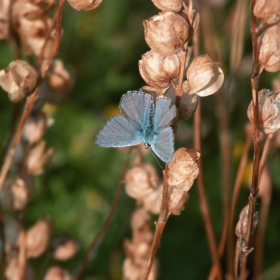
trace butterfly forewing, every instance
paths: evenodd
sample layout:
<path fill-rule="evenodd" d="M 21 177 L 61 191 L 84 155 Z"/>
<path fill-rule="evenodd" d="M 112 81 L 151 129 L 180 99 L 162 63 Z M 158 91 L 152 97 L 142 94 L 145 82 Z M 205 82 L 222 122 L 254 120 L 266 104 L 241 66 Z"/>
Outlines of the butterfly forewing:
<path fill-rule="evenodd" d="M 154 132 L 157 133 L 166 128 L 170 126 L 172 122 L 176 115 L 176 109 L 175 105 L 171 105 L 171 100 L 167 98 L 163 97 L 161 98 L 157 98 L 156 101 L 156 105 L 154 119 Z"/>
<path fill-rule="evenodd" d="M 157 135 L 155 135 L 153 140 L 151 144 L 152 149 L 161 160 L 167 163 L 171 162 L 174 152 L 174 136 L 173 131 L 171 127 L 168 127 L 164 129 L 159 131 Z"/>
<path fill-rule="evenodd" d="M 96 144 L 103 147 L 120 147 L 131 146 L 136 145 L 142 142 L 142 137 L 138 130 L 129 122 L 125 118 L 121 116 L 114 116 L 106 123 L 97 136 L 96 140 Z"/>
<path fill-rule="evenodd" d="M 127 92 L 129 93 L 123 95 L 120 102 L 120 110 L 122 115 L 136 128 L 141 131 L 145 130 L 148 124 L 149 112 L 150 107 L 153 102 L 153 97 L 145 93 L 137 91 L 133 91 L 131 92 Z"/>

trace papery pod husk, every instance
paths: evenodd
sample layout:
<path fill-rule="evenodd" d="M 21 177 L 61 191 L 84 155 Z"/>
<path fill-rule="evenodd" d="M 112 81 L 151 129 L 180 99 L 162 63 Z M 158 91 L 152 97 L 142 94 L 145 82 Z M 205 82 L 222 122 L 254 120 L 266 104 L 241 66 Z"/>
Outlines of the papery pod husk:
<path fill-rule="evenodd" d="M 182 87 L 183 92 L 181 96 L 180 98 L 179 96 L 180 102 L 179 101 L 178 117 L 179 119 L 183 119 L 185 120 L 191 118 L 195 112 L 198 105 L 198 96 L 195 94 L 190 94 L 190 90 L 189 89 L 186 80 L 183 84 L 183 89 Z M 172 100 L 172 104 L 175 104 L 176 100 L 176 95 L 175 90 L 172 86 L 165 92 L 165 96 L 171 99 Z"/>
<path fill-rule="evenodd" d="M 125 182 L 126 184 L 125 189 L 128 195 L 135 199 L 143 200 L 148 194 L 150 194 L 157 185 L 159 180 L 158 176 L 155 169 L 152 165 L 148 164 L 141 164 L 143 165 L 136 166 L 127 171 L 125 178 Z"/>
<path fill-rule="evenodd" d="M 53 257 L 58 260 L 63 261 L 67 260 L 73 257 L 76 253 L 79 247 L 77 242 L 72 238 L 68 236 L 59 236 L 53 241 L 52 246 L 54 250 L 53 251 Z"/>
<path fill-rule="evenodd" d="M 173 215 L 180 215 L 181 212 L 184 208 L 185 203 L 188 201 L 189 196 L 188 192 L 185 191 L 180 189 L 173 188 L 169 200 L 169 212 Z"/>
<path fill-rule="evenodd" d="M 163 56 L 151 50 L 143 55 L 141 60 L 139 62 L 139 71 L 141 76 L 147 84 L 155 88 L 166 88 L 170 86 L 172 80 L 179 76 L 180 70 L 180 59 L 177 54 L 172 55 L 168 56 Z"/>
<path fill-rule="evenodd" d="M 236 225 L 235 232 L 236 236 L 241 240 L 245 240 L 246 238 L 246 234 L 248 221 L 249 205 L 246 205 L 242 210 L 240 213 L 239 218 L 239 219 Z M 255 229 L 256 229 L 258 222 L 258 212 L 255 212 L 253 216 L 252 226 L 252 230 L 251 235 L 253 234 Z"/>
<path fill-rule="evenodd" d="M 264 69 L 269 72 L 276 72 L 280 70 L 280 24 L 277 24 L 266 29 L 262 34 L 259 39 L 259 62 L 261 65 L 260 73 Z"/>
<path fill-rule="evenodd" d="M 41 219 L 26 232 L 26 255 L 28 258 L 33 257 L 37 257 L 43 253 L 47 248 L 49 244 L 51 232 L 52 225 L 50 219 L 46 218 L 42 219 Z"/>
<path fill-rule="evenodd" d="M 97 8 L 101 5 L 102 1 L 103 0 L 67 0 L 67 1 L 71 7 L 79 11 L 86 11 L 93 10 Z"/>
<path fill-rule="evenodd" d="M 159 186 L 157 187 L 149 194 L 143 199 L 143 206 L 146 210 L 155 215 L 160 213 L 161 203 L 162 196 L 163 184 L 159 184 Z"/>
<path fill-rule="evenodd" d="M 165 56 L 174 54 L 179 52 L 182 48 L 184 44 L 188 39 L 189 33 L 189 28 L 188 24 L 184 18 L 178 14 L 171 12 L 164 12 L 150 18 L 150 19 L 144 21 L 143 23 L 145 31 L 145 38 L 146 42 L 151 49 L 156 52 L 160 54 Z"/>
<path fill-rule="evenodd" d="M 0 194 L 0 198 L 1 204 L 3 209 L 8 210 L 23 210 L 32 197 L 33 197 L 35 189 L 34 188 L 34 184 L 33 180 L 29 178 L 29 176 L 25 177 L 27 178 L 15 177 L 7 177 L 4 183 L 3 188 Z"/>
<path fill-rule="evenodd" d="M 190 189 L 199 172 L 199 167 L 198 169 L 197 161 L 201 154 L 196 150 L 192 149 L 180 148 L 174 153 L 172 161 L 169 165 L 168 175 L 168 182 L 169 186 L 175 188 L 187 191 Z"/>
<path fill-rule="evenodd" d="M 219 90 L 222 85 L 224 80 L 224 76 L 223 72 L 221 68 L 219 68 L 218 63 L 211 60 L 209 56 L 207 54 L 199 56 L 194 58 L 187 71 L 187 83 L 186 87 L 189 87 L 190 95 L 194 93 L 202 97 L 207 96 L 213 94 Z"/>
<path fill-rule="evenodd" d="M 0 39 L 8 39 L 10 36 L 10 6 L 12 2 L 11 0 L 1 0 L 0 3 Z"/>
<path fill-rule="evenodd" d="M 33 148 L 29 150 L 25 160 L 26 169 L 28 174 L 38 175 L 42 173 L 45 169 L 52 161 L 54 153 L 54 149 L 52 148 L 47 149 L 49 150 L 45 150 L 46 148 L 46 141 L 42 141 L 37 144 Z"/>
<path fill-rule="evenodd" d="M 15 60 L 10 63 L 8 67 L 0 71 L 0 84 L 3 89 L 8 93 L 10 100 L 14 102 L 18 102 L 27 95 L 31 93 L 34 89 L 37 83 L 38 75 L 36 69 L 32 66 L 26 62 L 22 60 Z"/>
<path fill-rule="evenodd" d="M 268 134 L 276 132 L 280 127 L 280 114 L 279 110 L 280 104 L 280 92 L 275 93 L 267 89 L 261 89 L 258 94 L 259 116 L 259 127 L 260 131 L 266 134 Z M 251 101 L 248 107 L 247 114 L 247 115 L 249 119 L 252 123 L 254 122 L 253 101 Z"/>
<path fill-rule="evenodd" d="M 256 17 L 262 19 L 262 21 L 268 24 L 273 24 L 279 22 L 280 18 L 280 1 L 278 0 L 257 0 L 255 4 L 253 12 Z"/>
<path fill-rule="evenodd" d="M 47 271 L 43 279 L 44 280 L 71 280 L 73 279 L 68 271 L 58 266 L 51 266 Z"/>
<path fill-rule="evenodd" d="M 160 10 L 163 11 L 167 11 L 178 12 L 182 9 L 183 1 L 184 0 L 152 0 L 153 4 Z"/>

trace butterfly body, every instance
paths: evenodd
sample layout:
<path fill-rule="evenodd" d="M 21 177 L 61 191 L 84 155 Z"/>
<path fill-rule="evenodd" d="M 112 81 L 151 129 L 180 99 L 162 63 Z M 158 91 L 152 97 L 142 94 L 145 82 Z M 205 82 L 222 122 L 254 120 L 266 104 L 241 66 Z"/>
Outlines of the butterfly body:
<path fill-rule="evenodd" d="M 96 144 L 103 147 L 121 147 L 137 145 L 144 141 L 145 148 L 151 147 L 156 154 L 165 162 L 171 162 L 174 151 L 174 137 L 172 128 L 170 126 L 176 114 L 176 107 L 171 104 L 171 100 L 167 98 L 157 98 L 155 103 L 152 96 L 143 92 L 136 91 L 132 91 L 123 95 L 120 102 L 120 106 L 121 116 L 114 116 L 106 123 L 97 136 L 96 140 Z"/>

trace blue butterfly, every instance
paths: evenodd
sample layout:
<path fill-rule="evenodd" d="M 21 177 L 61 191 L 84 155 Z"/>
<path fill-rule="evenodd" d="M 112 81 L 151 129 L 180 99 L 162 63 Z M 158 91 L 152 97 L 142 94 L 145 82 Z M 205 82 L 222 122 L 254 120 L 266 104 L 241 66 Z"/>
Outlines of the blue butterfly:
<path fill-rule="evenodd" d="M 155 103 L 153 97 L 146 93 L 138 91 L 130 91 L 122 96 L 119 107 L 120 107 L 121 116 L 114 116 L 107 122 L 98 134 L 96 138 L 96 144 L 103 147 L 121 147 L 137 145 L 144 141 L 145 148 L 151 147 L 157 156 L 163 161 L 167 163 L 171 162 L 174 152 L 174 136 L 172 128 L 170 126 L 176 114 L 176 109 L 175 105 L 172 105 L 170 99 L 164 97 L 156 98 Z"/>

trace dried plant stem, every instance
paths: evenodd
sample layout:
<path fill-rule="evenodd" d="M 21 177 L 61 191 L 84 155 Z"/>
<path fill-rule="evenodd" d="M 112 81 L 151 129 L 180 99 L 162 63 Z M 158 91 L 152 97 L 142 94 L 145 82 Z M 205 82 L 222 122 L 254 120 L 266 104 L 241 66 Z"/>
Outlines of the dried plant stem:
<path fill-rule="evenodd" d="M 157 223 L 156 224 L 156 229 L 153 240 L 150 252 L 149 258 L 142 277 L 141 279 L 143 280 L 147 280 L 153 264 L 155 259 L 156 253 L 158 249 L 162 234 L 169 216 L 168 209 L 168 202 L 169 186 L 167 182 L 168 176 L 168 164 L 166 164 L 165 169 L 164 178 L 164 182 L 162 198 L 161 208 Z"/>
<path fill-rule="evenodd" d="M 20 140 L 23 130 L 24 126 L 29 115 L 36 101 L 37 95 L 39 88 L 39 84 L 34 91 L 27 99 L 24 111 L 21 118 L 17 129 L 11 145 L 9 149 L 0 173 L 0 192 L 11 164 L 15 153 L 16 148 Z M 57 48 L 59 44 L 61 35 L 61 27 L 63 10 L 65 1 L 64 0 L 60 0 L 59 8 L 57 14 L 56 33 L 56 39 L 52 51 L 52 55 L 48 56 L 48 57 L 44 64 L 44 70 L 41 74 L 41 78 L 45 77 L 46 71 L 52 59 L 55 54 Z M 43 55 L 37 59 L 40 61 Z"/>
<path fill-rule="evenodd" d="M 2 242 L 2 244 L 5 244 L 5 240 L 4 225 L 4 215 L 1 203 L 0 205 L 0 238 Z M 1 246 L 1 259 L 2 273 L 1 278 L 4 279 L 5 279 L 6 261 L 5 246 Z"/>
<path fill-rule="evenodd" d="M 115 212 L 119 199 L 120 194 L 124 181 L 124 177 L 126 173 L 129 157 L 130 153 L 131 155 L 132 148 L 131 146 L 128 150 L 127 156 L 125 158 L 120 178 L 117 187 L 112 205 L 109 213 L 101 228 L 100 229 L 94 237 L 88 248 L 86 253 L 82 261 L 80 268 L 76 277 L 75 280 L 79 280 L 83 279 L 83 274 L 86 268 L 88 262 L 90 258 L 90 255 L 95 246 L 104 232 L 105 232 L 111 221 Z"/>
<path fill-rule="evenodd" d="M 268 190 L 262 198 L 261 204 L 259 221 L 258 228 L 256 234 L 255 241 L 256 239 L 258 243 L 255 250 L 254 266 L 253 278 L 256 279 L 261 279 L 261 274 L 263 265 L 263 261 L 264 243 L 265 232 L 269 210 L 272 192 L 271 191 L 271 185 L 266 187 Z M 266 139 L 262 153 L 262 156 L 260 162 L 260 175 L 261 177 L 265 166 L 266 159 L 270 148 L 272 137 L 273 139 L 273 134 L 269 134 Z"/>
<path fill-rule="evenodd" d="M 259 75 L 258 52 L 259 52 L 258 47 L 257 21 L 253 11 L 256 0 L 251 0 L 251 33 L 252 39 L 253 57 L 252 74 L 251 78 L 252 96 L 253 101 L 254 123 L 254 131 L 253 138 L 254 148 L 253 167 L 252 182 L 251 180 L 250 194 L 248 200 L 249 207 L 247 227 L 246 232 L 246 236 L 243 245 L 241 249 L 240 270 L 240 279 L 246 279 L 246 268 L 248 253 L 250 239 L 252 228 L 253 215 L 254 215 L 258 191 L 259 172 L 260 156 L 260 140 L 261 140 L 259 128 L 259 117 L 258 94 L 258 81 Z"/>
<path fill-rule="evenodd" d="M 212 261 L 217 270 L 217 279 L 223 279 L 222 274 L 217 247 L 213 230 L 212 221 L 211 223 L 210 213 L 208 205 L 206 198 L 202 173 L 202 163 L 200 157 L 198 161 L 199 173 L 197 179 L 198 192 L 199 194 L 201 210 L 204 221 L 204 224 L 209 244 L 210 248 Z M 195 126 L 194 135 L 194 144 L 195 148 L 201 151 L 201 106 L 199 101 L 199 103 L 194 116 L 194 122 Z"/>

